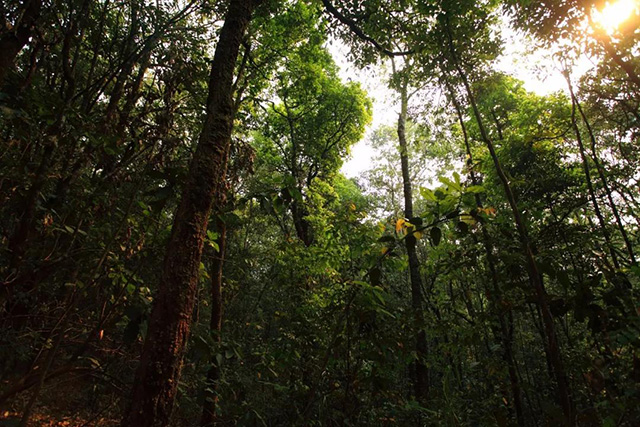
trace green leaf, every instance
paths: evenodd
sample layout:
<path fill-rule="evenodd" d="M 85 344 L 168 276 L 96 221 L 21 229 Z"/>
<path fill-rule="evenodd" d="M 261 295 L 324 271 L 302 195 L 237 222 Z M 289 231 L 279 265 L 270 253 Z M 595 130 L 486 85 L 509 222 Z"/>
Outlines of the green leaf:
<path fill-rule="evenodd" d="M 409 222 L 412 224 L 418 226 L 422 226 L 423 224 L 423 219 L 420 217 L 414 217 L 409 220 Z"/>
<path fill-rule="evenodd" d="M 438 200 L 434 192 L 431 190 L 427 188 L 423 187 L 420 188 L 420 193 L 424 199 L 435 202 Z"/>
<path fill-rule="evenodd" d="M 471 193 L 483 193 L 485 192 L 485 188 L 483 186 L 479 185 L 473 185 L 466 188 L 466 192 Z"/>
<path fill-rule="evenodd" d="M 450 189 L 457 190 L 455 191 L 460 191 L 462 188 L 460 184 L 452 181 L 449 178 L 442 176 L 437 179 L 443 184 Z"/>

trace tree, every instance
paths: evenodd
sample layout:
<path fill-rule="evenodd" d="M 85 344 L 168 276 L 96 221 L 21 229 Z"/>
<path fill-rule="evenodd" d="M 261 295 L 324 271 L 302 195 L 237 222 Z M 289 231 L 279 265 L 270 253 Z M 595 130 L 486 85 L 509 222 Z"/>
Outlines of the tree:
<path fill-rule="evenodd" d="M 331 181 L 342 164 L 342 159 L 348 152 L 351 145 L 361 138 L 365 127 L 370 119 L 371 104 L 360 87 L 354 83 L 343 84 L 338 77 L 335 65 L 329 54 L 322 46 L 324 39 L 319 33 L 313 33 L 305 44 L 296 47 L 286 60 L 283 69 L 276 77 L 277 83 L 273 89 L 276 97 L 281 103 L 268 102 L 264 108 L 265 114 L 256 137 L 264 167 L 270 172 L 276 170 L 279 174 L 268 177 L 272 186 L 280 186 L 282 192 L 280 202 L 285 204 L 290 213 L 296 235 L 308 247 L 314 242 L 314 232 L 308 218 L 311 214 L 308 200 L 316 180 Z M 261 187 L 258 191 L 278 190 Z"/>
<path fill-rule="evenodd" d="M 213 202 L 222 196 L 235 110 L 233 100 L 233 77 L 240 46 L 257 2 L 237 0 L 230 3 L 211 68 L 205 123 L 192 160 L 180 204 L 176 212 L 164 262 L 162 277 L 150 317 L 149 328 L 134 385 L 132 403 L 122 422 L 122 426 L 162 426 L 168 424 L 180 376 L 184 349 L 188 339 L 204 239 Z"/>
<path fill-rule="evenodd" d="M 42 9 L 42 2 L 38 0 L 31 1 L 25 0 L 16 10 L 12 11 L 6 10 L 5 13 L 13 12 L 15 19 L 14 23 L 9 22 L 7 14 L 2 18 L 8 20 L 2 23 L 2 32 L 0 32 L 0 50 L 4 52 L 0 62 L 0 83 L 2 83 L 7 74 L 13 66 L 15 58 L 23 47 L 27 44 L 39 17 Z"/>

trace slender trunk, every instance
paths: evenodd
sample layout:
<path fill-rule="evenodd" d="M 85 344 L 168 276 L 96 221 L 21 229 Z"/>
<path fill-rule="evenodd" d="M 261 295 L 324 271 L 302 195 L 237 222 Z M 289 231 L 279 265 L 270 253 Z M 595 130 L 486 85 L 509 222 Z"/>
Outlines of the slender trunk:
<path fill-rule="evenodd" d="M 598 175 L 600 179 L 608 201 L 613 214 L 621 234 L 631 262 L 634 266 L 636 264 L 636 260 L 632 245 L 621 219 L 617 206 L 613 199 L 612 193 L 608 184 L 605 172 L 599 160 L 597 151 L 595 135 L 588 119 L 575 95 L 568 73 L 567 72 L 566 76 L 573 104 L 578 111 L 586 127 L 591 143 L 591 153 Z"/>
<path fill-rule="evenodd" d="M 577 124 L 576 115 L 576 100 L 572 95 L 572 104 L 571 123 L 575 133 L 580 155 L 584 170 L 587 187 L 592 204 L 601 229 L 614 266 L 617 270 L 620 266 L 607 226 L 606 222 L 600 208 L 592 181 L 588 159 L 580 131 Z M 570 87 L 571 87 L 568 76 L 566 77 Z"/>
<path fill-rule="evenodd" d="M 424 328 L 422 284 L 422 278 L 420 274 L 420 263 L 417 256 L 416 247 L 416 239 L 412 234 L 406 237 L 405 242 L 408 258 L 411 288 L 412 305 L 416 334 L 416 352 L 414 392 L 417 401 L 423 404 L 427 401 L 429 390 L 429 371 L 425 361 L 428 351 L 428 345 Z M 404 214 L 406 218 L 414 218 L 411 179 L 409 169 L 409 157 L 406 136 L 406 125 L 408 102 L 408 77 L 405 76 L 400 92 L 401 100 L 401 110 L 398 117 L 397 128 L 401 161 L 401 168 L 403 181 L 404 203 Z"/>
<path fill-rule="evenodd" d="M 26 249 L 26 245 L 33 228 L 36 214 L 37 201 L 41 191 L 46 183 L 46 176 L 50 166 L 55 146 L 55 141 L 47 141 L 43 151 L 42 158 L 35 173 L 34 179 L 25 197 L 24 208 L 15 232 L 10 239 L 9 244 L 9 248 L 11 251 L 12 267 L 18 268 Z"/>
<path fill-rule="evenodd" d="M 74 306 L 75 289 L 69 293 L 67 308 L 66 308 L 58 322 L 54 327 L 54 329 L 59 326 L 58 330 L 58 334 L 51 349 L 50 349 L 44 364 L 40 371 L 38 371 L 39 377 L 37 381 L 36 387 L 23 411 L 23 415 L 20 422 L 20 427 L 28 427 L 32 410 L 37 400 L 46 380 L 48 374 L 55 359 L 55 357 L 64 337 L 69 318 L 69 315 Z"/>
<path fill-rule="evenodd" d="M 518 426 L 525 426 L 519 380 L 517 374 L 517 368 L 513 351 L 513 324 L 512 313 L 509 311 L 509 325 L 507 325 L 504 313 L 498 305 L 501 299 L 501 293 L 499 285 L 498 274 L 494 255 L 487 228 L 482 223 L 482 240 L 493 289 L 491 301 L 498 316 L 500 327 L 500 331 L 503 350 L 503 359 L 508 367 L 511 391 L 513 399 L 513 405 L 516 415 Z M 449 82 L 445 78 L 445 84 L 449 92 L 451 101 L 454 106 L 463 135 L 467 157 L 467 164 L 472 185 L 479 185 L 480 181 L 473 170 L 473 159 L 468 136 L 462 113 L 462 109 Z M 483 205 L 479 194 L 475 193 L 475 200 L 477 208 L 481 209 Z M 494 114 L 500 138 L 502 138 L 502 132 Z"/>
<path fill-rule="evenodd" d="M 544 287 L 535 257 L 529 239 L 528 233 L 514 194 L 512 190 L 508 179 L 499 161 L 494 145 L 485 128 L 484 123 L 466 75 L 462 69 L 456 54 L 450 29 L 447 24 L 445 31 L 447 32 L 449 48 L 452 62 L 462 81 L 482 138 L 489 151 L 491 158 L 511 209 L 523 253 L 530 282 L 535 292 L 537 301 L 541 311 L 548 351 L 549 362 L 556 380 L 558 402 L 562 408 L 566 425 L 574 425 L 575 421 L 572 398 L 569 385 L 561 355 L 553 318 L 548 301 L 548 296 Z"/>
<path fill-rule="evenodd" d="M 199 269 L 204 239 L 213 202 L 224 192 L 227 160 L 234 118 L 234 106 L 232 90 L 234 72 L 241 42 L 250 21 L 253 10 L 258 2 L 254 0 L 231 0 L 213 59 L 209 83 L 209 99 L 204 127 L 191 163 L 179 207 L 175 214 L 171 237 L 167 247 L 162 276 L 154 301 L 149 323 L 147 336 L 133 388 L 132 403 L 122 421 L 122 427 L 166 426 L 169 422 L 180 376 L 184 351 L 188 340 L 199 274 Z"/>
<path fill-rule="evenodd" d="M 37 202 L 41 192 L 47 182 L 47 173 L 49 169 L 54 152 L 55 145 L 54 141 L 47 141 L 43 151 L 42 158 L 35 173 L 35 176 L 30 188 L 26 193 L 22 213 L 19 221 L 14 232 L 11 236 L 8 243 L 8 248 L 10 251 L 10 258 L 9 262 L 11 274 L 10 277 L 2 278 L 4 282 L 0 288 L 0 313 L 5 305 L 7 309 L 11 306 L 12 295 L 14 287 L 21 287 L 26 292 L 29 288 L 28 284 L 16 279 L 22 276 L 24 268 L 24 257 L 27 252 L 29 240 L 33 233 L 36 226 L 37 208 Z M 20 309 L 26 309 L 25 305 L 21 302 Z"/>
<path fill-rule="evenodd" d="M 215 342 L 220 343 L 221 339 L 222 315 L 223 311 L 222 300 L 222 290 L 223 268 L 224 259 L 226 255 L 226 236 L 227 232 L 226 225 L 222 220 L 218 219 L 216 224 L 219 235 L 218 240 L 219 251 L 214 258 L 212 265 L 211 278 L 211 305 L 210 334 Z M 207 374 L 205 385 L 205 396 L 200 424 L 203 427 L 207 427 L 215 425 L 216 417 L 216 409 L 218 401 L 217 389 L 220 378 L 221 367 L 215 359 Z"/>

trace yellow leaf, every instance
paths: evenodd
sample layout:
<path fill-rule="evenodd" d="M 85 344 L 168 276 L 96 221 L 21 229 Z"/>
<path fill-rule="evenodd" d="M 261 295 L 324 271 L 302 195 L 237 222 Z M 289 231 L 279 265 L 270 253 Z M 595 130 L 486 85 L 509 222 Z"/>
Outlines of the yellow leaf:
<path fill-rule="evenodd" d="M 405 224 L 405 220 L 402 218 L 401 218 L 397 220 L 395 228 L 396 232 L 396 233 L 400 233 L 402 229 L 404 224 Z"/>
<path fill-rule="evenodd" d="M 414 237 L 418 240 L 422 238 L 423 233 L 419 231 L 415 231 L 417 232 L 414 232 Z"/>
<path fill-rule="evenodd" d="M 496 209 L 492 207 L 487 207 L 489 208 L 485 208 L 484 210 L 487 215 L 495 215 L 496 213 Z"/>

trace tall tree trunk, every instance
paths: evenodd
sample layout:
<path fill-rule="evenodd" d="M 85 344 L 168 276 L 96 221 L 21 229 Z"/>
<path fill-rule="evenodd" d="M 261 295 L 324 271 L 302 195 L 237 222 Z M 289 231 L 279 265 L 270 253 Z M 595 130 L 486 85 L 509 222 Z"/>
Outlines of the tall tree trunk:
<path fill-rule="evenodd" d="M 181 371 L 183 354 L 189 335 L 203 245 L 213 201 L 224 191 L 228 151 L 234 120 L 233 83 L 234 72 L 241 42 L 250 21 L 252 13 L 259 0 L 231 0 L 215 53 L 210 74 L 207 113 L 203 130 L 193 157 L 179 207 L 175 214 L 172 232 L 165 256 L 162 274 L 150 317 L 148 331 L 133 389 L 132 402 L 123 419 L 122 426 L 138 427 L 151 426 L 165 426 L 169 423 Z"/>
<path fill-rule="evenodd" d="M 523 253 L 530 282 L 535 292 L 537 303 L 540 308 L 548 351 L 548 362 L 551 367 L 556 384 L 558 401 L 564 414 L 564 421 L 566 425 L 575 425 L 573 404 L 569 385 L 561 355 L 553 317 L 550 308 L 548 298 L 529 239 L 528 232 L 510 184 L 498 158 L 494 145 L 485 128 L 484 123 L 466 75 L 462 69 L 456 53 L 451 32 L 447 22 L 445 29 L 448 40 L 449 49 L 452 63 L 462 82 L 479 129 L 481 137 L 488 149 L 499 179 L 503 187 L 506 197 L 511 209 Z"/>
<path fill-rule="evenodd" d="M 621 234 L 630 259 L 631 264 L 636 265 L 636 260 L 634 250 L 623 223 L 616 204 L 613 198 L 604 169 L 601 165 L 597 151 L 596 138 L 590 123 L 579 102 L 574 92 L 570 77 L 567 72 L 566 76 L 573 104 L 578 111 L 586 127 L 590 140 L 591 153 L 598 175 L 600 179 L 612 212 Z"/>
<path fill-rule="evenodd" d="M 218 234 L 219 232 L 218 243 L 219 249 L 212 263 L 211 278 L 211 306 L 210 333 L 215 342 L 221 343 L 222 311 L 223 313 L 222 298 L 222 290 L 223 268 L 224 260 L 226 253 L 226 238 L 227 230 L 225 222 L 219 218 L 216 223 Z M 220 379 L 221 367 L 216 359 L 207 374 L 205 385 L 205 396 L 200 424 L 203 427 L 209 427 L 215 425 L 216 415 L 216 407 L 218 402 L 217 389 L 218 383 Z"/>
<path fill-rule="evenodd" d="M 40 14 L 42 4 L 42 0 L 24 0 L 22 7 L 24 11 L 21 16 L 15 27 L 0 36 L 0 73 L 0 84 L 2 83 L 8 72 L 14 65 L 15 58 L 22 49 L 27 43 L 32 34 L 32 30 Z"/>
<path fill-rule="evenodd" d="M 572 95 L 572 102 L 571 123 L 576 136 L 576 140 L 578 144 L 579 151 L 584 170 L 587 187 L 592 204 L 601 229 L 614 266 L 617 270 L 620 266 L 617 255 L 613 246 L 607 225 L 599 205 L 593 184 L 588 160 L 581 133 L 576 121 L 576 98 Z M 565 72 L 565 77 L 568 83 L 571 92 L 573 95 L 573 92 L 569 76 Z"/>
<path fill-rule="evenodd" d="M 494 309 L 498 316 L 500 328 L 500 341 L 502 341 L 503 361 L 507 364 L 514 409 L 518 426 L 524 426 L 525 424 L 517 367 L 513 351 L 513 318 L 510 310 L 508 314 L 508 319 L 506 319 L 502 309 L 499 305 L 502 297 L 498 278 L 497 263 L 493 253 L 493 249 L 487 228 L 482 223 L 482 241 L 490 274 L 490 278 L 493 288 L 490 299 Z M 448 90 L 451 102 L 454 106 L 463 135 L 467 157 L 467 165 L 472 185 L 480 185 L 480 181 L 473 170 L 473 157 L 465 124 L 463 119 L 462 110 L 452 87 L 445 77 L 444 82 Z M 479 194 L 474 194 L 477 208 L 481 209 L 483 205 Z M 502 134 L 500 127 L 498 127 L 500 138 Z"/>
<path fill-rule="evenodd" d="M 427 401 L 429 390 L 429 371 L 425 361 L 428 351 L 428 345 L 424 328 L 422 281 L 419 262 L 416 250 L 416 238 L 411 234 L 406 237 L 405 242 L 408 258 L 411 288 L 412 305 L 416 334 L 416 351 L 417 359 L 415 363 L 415 376 L 414 389 L 416 400 L 423 404 Z M 414 218 L 411 179 L 409 169 L 409 157 L 406 136 L 406 126 L 408 102 L 408 76 L 405 75 L 400 89 L 401 109 L 398 117 L 397 130 L 400 151 L 404 198 L 404 214 L 406 218 Z"/>

